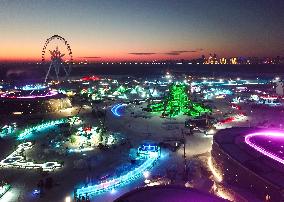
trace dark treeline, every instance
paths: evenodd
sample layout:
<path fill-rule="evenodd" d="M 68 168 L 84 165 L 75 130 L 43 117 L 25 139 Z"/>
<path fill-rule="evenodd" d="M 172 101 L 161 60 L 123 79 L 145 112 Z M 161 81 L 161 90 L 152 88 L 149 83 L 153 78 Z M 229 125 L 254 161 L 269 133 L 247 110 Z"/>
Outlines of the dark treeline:
<path fill-rule="evenodd" d="M 271 77 L 284 75 L 284 65 L 214 65 L 190 65 L 186 64 L 176 65 L 147 65 L 109 64 L 88 64 L 86 65 L 73 65 L 72 69 L 71 76 L 102 75 L 124 75 L 143 76 L 147 77 L 156 76 L 163 74 L 167 71 L 178 74 L 188 74 L 202 76 L 229 77 L 244 77 L 248 78 L 263 77 Z M 45 75 L 49 65 L 25 64 L 0 64 L 0 79 L 9 80 L 39 80 L 43 79 Z"/>

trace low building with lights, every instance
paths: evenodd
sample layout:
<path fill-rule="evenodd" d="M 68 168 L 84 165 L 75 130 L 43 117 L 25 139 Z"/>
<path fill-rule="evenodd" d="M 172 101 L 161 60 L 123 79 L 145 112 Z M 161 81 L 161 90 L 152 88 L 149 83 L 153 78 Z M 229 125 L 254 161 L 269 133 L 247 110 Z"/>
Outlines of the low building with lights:
<path fill-rule="evenodd" d="M 191 202 L 202 201 L 219 202 L 223 202 L 227 201 L 216 196 L 208 193 L 205 193 L 195 189 L 183 187 L 181 186 L 174 186 L 168 185 L 166 186 L 161 186 L 145 187 L 136 189 L 129 192 L 123 195 L 114 201 L 115 202 L 149 202 L 147 201 L 156 202 L 165 202 L 182 201 Z"/>
<path fill-rule="evenodd" d="M 211 160 L 214 171 L 220 182 L 237 187 L 241 188 L 247 192 L 252 193 L 257 198 L 263 201 L 279 202 L 284 200 L 284 143 L 284 131 L 273 131 L 268 129 L 252 128 L 230 128 L 218 132 L 214 137 L 211 154 L 212 156 Z"/>

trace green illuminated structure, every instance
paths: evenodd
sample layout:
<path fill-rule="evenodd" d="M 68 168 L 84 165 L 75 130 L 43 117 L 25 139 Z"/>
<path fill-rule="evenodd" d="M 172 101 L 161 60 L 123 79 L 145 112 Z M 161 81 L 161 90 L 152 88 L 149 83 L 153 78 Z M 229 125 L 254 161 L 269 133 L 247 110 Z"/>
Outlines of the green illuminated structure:
<path fill-rule="evenodd" d="M 125 94 L 126 93 L 128 89 L 121 85 L 122 86 L 120 86 L 114 91 L 118 94 Z"/>
<path fill-rule="evenodd" d="M 169 88 L 169 93 L 165 98 L 164 100 L 158 103 L 151 104 L 147 107 L 153 112 L 162 112 L 163 117 L 164 116 L 168 116 L 172 117 L 181 114 L 188 115 L 193 117 L 197 117 L 203 114 L 211 112 L 211 110 L 203 105 L 198 103 L 194 103 L 188 98 L 187 89 L 186 85 L 177 83 L 176 84 L 172 84 Z"/>
<path fill-rule="evenodd" d="M 80 93 L 82 95 L 87 95 L 89 98 L 90 94 L 94 93 L 94 90 L 91 88 L 86 88 L 88 89 L 84 88 L 83 88 Z"/>

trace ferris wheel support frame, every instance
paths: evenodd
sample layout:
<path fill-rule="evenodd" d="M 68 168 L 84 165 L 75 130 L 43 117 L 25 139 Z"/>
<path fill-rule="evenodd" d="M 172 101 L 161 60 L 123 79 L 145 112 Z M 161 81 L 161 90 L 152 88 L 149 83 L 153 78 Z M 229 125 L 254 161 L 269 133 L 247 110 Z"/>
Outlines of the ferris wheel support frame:
<path fill-rule="evenodd" d="M 59 35 L 54 35 L 47 39 L 42 50 L 42 62 L 45 62 L 45 52 L 48 45 L 51 41 L 57 39 L 63 42 L 67 48 L 68 54 L 70 58 L 67 64 L 68 64 L 68 71 L 65 66 L 61 64 L 60 63 L 59 61 L 55 59 L 56 60 L 51 60 L 51 62 L 48 69 L 47 73 L 45 77 L 45 82 L 47 81 L 49 74 L 50 76 L 50 71 L 53 67 L 54 68 L 56 76 L 56 78 L 59 82 L 59 77 L 60 67 L 64 70 L 65 74 L 65 77 L 68 78 L 70 74 L 71 69 L 71 65 L 73 61 L 73 57 L 71 48 L 67 40 Z"/>

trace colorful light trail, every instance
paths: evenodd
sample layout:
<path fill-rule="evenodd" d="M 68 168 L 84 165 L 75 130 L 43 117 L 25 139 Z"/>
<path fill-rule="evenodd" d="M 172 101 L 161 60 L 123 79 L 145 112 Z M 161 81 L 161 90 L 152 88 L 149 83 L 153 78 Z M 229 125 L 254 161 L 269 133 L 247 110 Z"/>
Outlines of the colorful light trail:
<path fill-rule="evenodd" d="M 42 131 L 56 126 L 56 125 L 61 124 L 66 122 L 66 119 L 62 119 L 58 120 L 54 120 L 40 124 L 37 125 L 32 127 L 27 128 L 21 132 L 19 133 L 21 134 L 19 134 L 17 139 L 20 140 L 24 140 L 30 138 L 33 134 L 34 136 L 34 132 L 38 131 Z"/>
<path fill-rule="evenodd" d="M 59 93 L 56 91 L 48 91 L 46 94 L 42 95 L 43 94 L 39 95 L 34 95 L 20 96 L 14 95 L 10 93 L 5 93 L 1 95 L 2 98 L 17 99 L 31 99 L 42 98 L 51 97 L 56 95 Z"/>
<path fill-rule="evenodd" d="M 217 182 L 222 182 L 223 178 L 222 174 L 220 174 L 220 173 L 214 166 L 212 161 L 212 157 L 210 156 L 208 159 L 207 163 L 209 168 L 211 171 L 214 177 Z"/>
<path fill-rule="evenodd" d="M 266 132 L 258 132 L 249 134 L 245 136 L 245 143 L 247 144 L 253 148 L 257 151 L 270 158 L 281 163 L 282 164 L 284 164 L 284 160 L 283 157 L 281 157 L 274 152 L 273 151 L 273 147 L 270 148 L 268 145 L 267 148 L 262 147 L 264 146 L 258 145 L 261 143 L 256 143 L 256 141 L 254 139 L 257 137 L 271 137 L 276 139 L 276 142 L 277 140 L 280 141 L 281 139 L 283 140 L 282 143 L 284 142 L 284 132 L 264 131 Z M 274 143 L 277 144 L 276 147 L 279 143 L 279 147 L 280 145 L 281 147 L 280 142 L 278 142 Z"/>
<path fill-rule="evenodd" d="M 26 142 L 19 145 L 18 145 L 17 149 L 0 162 L 0 167 L 4 167 L 6 168 L 11 167 L 15 168 L 34 169 L 41 169 L 44 171 L 52 171 L 54 170 L 62 167 L 62 165 L 57 162 L 51 162 L 39 163 L 35 163 L 32 161 L 27 161 L 24 155 L 24 152 L 27 150 L 31 149 L 33 146 L 34 145 L 30 142 Z"/>
<path fill-rule="evenodd" d="M 124 107 L 128 105 L 126 104 L 117 104 L 112 107 L 111 111 L 114 115 L 118 117 L 122 116 L 121 112 L 120 114 L 119 111 L 122 107 Z"/>
<path fill-rule="evenodd" d="M 247 120 L 247 116 L 241 113 L 237 114 L 222 120 L 215 124 L 214 125 L 215 128 L 218 129 L 223 129 L 228 127 L 232 127 L 231 126 L 230 124 L 234 122 L 242 122 L 246 120 Z"/>
<path fill-rule="evenodd" d="M 160 157 L 160 147 L 156 145 L 145 144 L 143 145 L 142 145 L 138 148 L 137 153 L 143 153 L 143 154 L 142 158 L 139 154 L 137 158 L 141 160 L 143 159 L 144 161 L 142 164 L 126 173 L 121 175 L 116 178 L 114 178 L 101 182 L 97 184 L 79 188 L 75 190 L 75 197 L 77 197 L 89 195 L 98 195 L 106 192 L 115 190 L 117 188 L 125 185 L 128 184 L 142 176 L 147 171 L 152 168 L 157 159 Z"/>
<path fill-rule="evenodd" d="M 156 160 L 158 159 L 156 158 L 148 158 L 145 162 L 138 167 L 125 174 L 118 177 L 119 178 L 114 178 L 98 184 L 80 188 L 75 191 L 76 195 L 79 196 L 92 195 L 96 195 L 101 194 L 105 192 L 111 191 L 117 188 L 127 184 L 142 176 L 144 171 L 145 171 L 151 168 Z"/>

